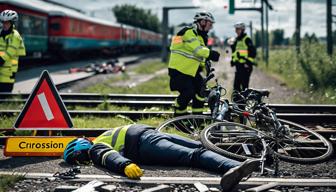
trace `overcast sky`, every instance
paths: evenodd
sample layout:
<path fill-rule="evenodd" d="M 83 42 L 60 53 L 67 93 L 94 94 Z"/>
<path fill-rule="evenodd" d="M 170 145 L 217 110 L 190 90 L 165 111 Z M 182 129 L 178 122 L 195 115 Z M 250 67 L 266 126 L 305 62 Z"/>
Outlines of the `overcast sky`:
<path fill-rule="evenodd" d="M 110 13 L 112 7 L 118 4 L 132 4 L 145 9 L 151 9 L 153 13 L 157 15 L 161 22 L 162 16 L 162 7 L 167 6 L 171 7 L 178 6 L 200 6 L 200 9 L 182 10 L 171 10 L 169 13 L 169 25 L 177 25 L 184 22 L 191 22 L 196 11 L 205 10 L 212 12 L 216 20 L 216 22 L 213 29 L 218 36 L 222 37 L 235 36 L 233 24 L 238 21 L 242 21 L 246 23 L 252 21 L 254 29 L 260 29 L 260 20 L 261 16 L 259 12 L 255 11 L 237 11 L 232 15 L 228 14 L 228 10 L 223 7 L 228 4 L 228 0 L 76 0 L 72 1 L 66 0 L 53 0 L 55 1 L 84 10 L 89 14 L 93 14 L 97 17 L 107 18 L 113 20 Z M 326 36 L 326 0 L 302 0 L 302 20 L 301 37 L 307 32 L 310 34 L 314 33 L 319 37 Z M 278 29 L 285 29 L 285 37 L 292 36 L 295 28 L 295 19 L 296 0 L 268 0 L 275 10 L 269 12 L 269 30 Z M 236 0 L 236 7 L 260 7 L 260 0 L 247 0 Z M 335 30 L 336 25 L 333 23 L 333 30 Z M 336 4 L 336 0 L 332 0 L 334 5 Z"/>

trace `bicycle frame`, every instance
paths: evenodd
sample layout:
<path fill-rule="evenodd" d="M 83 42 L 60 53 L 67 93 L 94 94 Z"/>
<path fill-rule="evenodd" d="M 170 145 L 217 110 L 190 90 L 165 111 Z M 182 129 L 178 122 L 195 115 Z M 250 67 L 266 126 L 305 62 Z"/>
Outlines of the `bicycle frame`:
<path fill-rule="evenodd" d="M 210 88 L 209 94 L 207 96 L 207 100 L 211 113 L 211 117 L 216 120 L 220 121 L 224 121 L 226 113 L 229 111 L 229 106 L 228 101 L 221 101 L 222 91 L 225 90 L 224 96 L 226 93 L 226 89 L 220 85 L 219 86 L 218 79 L 215 79 L 216 84 L 214 87 Z M 207 82 L 213 78 L 214 78 L 214 74 L 212 72 L 215 70 L 211 68 L 211 64 L 209 60 L 206 63 L 206 68 L 207 76 L 203 83 L 204 87 L 206 87 Z"/>

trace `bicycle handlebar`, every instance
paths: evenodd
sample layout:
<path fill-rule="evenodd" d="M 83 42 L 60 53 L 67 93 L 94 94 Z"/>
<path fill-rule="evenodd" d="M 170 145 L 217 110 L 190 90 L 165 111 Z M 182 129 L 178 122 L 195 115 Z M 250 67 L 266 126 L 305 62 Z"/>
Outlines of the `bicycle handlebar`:
<path fill-rule="evenodd" d="M 210 80 L 216 76 L 212 73 L 211 73 L 204 79 L 203 84 L 206 85 L 206 83 Z"/>

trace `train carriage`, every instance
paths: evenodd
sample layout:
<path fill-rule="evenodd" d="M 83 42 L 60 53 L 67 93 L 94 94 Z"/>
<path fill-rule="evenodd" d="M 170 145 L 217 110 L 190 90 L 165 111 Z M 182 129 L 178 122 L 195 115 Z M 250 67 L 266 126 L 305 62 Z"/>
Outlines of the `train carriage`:
<path fill-rule="evenodd" d="M 12 1 L 6 0 L 0 0 L 0 11 L 8 9 L 14 10 L 18 13 L 19 17 L 19 21 L 16 23 L 16 27 L 20 33 L 24 41 L 26 49 L 27 54 L 26 58 L 37 57 L 41 57 L 42 55 L 47 53 L 48 49 L 48 12 L 42 8 L 39 7 L 34 4 L 34 1 L 28 1 L 10 0 Z"/>
<path fill-rule="evenodd" d="M 89 17 L 85 15 L 81 15 L 76 13 L 64 12 L 59 13 L 55 12 L 49 15 L 49 25 L 50 51 L 60 54 L 68 53 L 70 54 L 75 52 L 80 53 L 85 52 L 89 53 L 93 50 L 92 54 L 97 54 L 97 51 L 107 50 L 111 51 L 115 50 L 122 45 L 121 38 L 121 29 L 120 24 L 107 22 L 100 19 L 96 19 Z"/>
<path fill-rule="evenodd" d="M 159 47 L 161 43 L 160 34 L 139 28 L 102 19 L 94 18 L 76 10 L 39 0 L 0 0 L 0 11 L 7 9 L 11 9 L 17 11 L 19 15 L 18 29 L 24 40 L 28 56 L 38 56 L 47 55 L 59 58 L 70 59 L 74 56 L 84 55 L 88 56 L 93 55 L 98 55 L 102 53 L 112 54 L 115 53 L 127 52 L 144 51 L 154 46 Z"/>

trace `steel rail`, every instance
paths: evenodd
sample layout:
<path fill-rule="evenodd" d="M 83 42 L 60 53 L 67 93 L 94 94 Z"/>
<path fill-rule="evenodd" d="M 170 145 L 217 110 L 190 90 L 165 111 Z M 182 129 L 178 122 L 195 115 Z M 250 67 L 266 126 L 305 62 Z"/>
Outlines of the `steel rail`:
<path fill-rule="evenodd" d="M 105 117 L 109 117 L 119 115 L 126 116 L 134 120 L 142 118 L 156 117 L 161 116 L 168 117 L 172 117 L 173 113 L 172 111 L 145 111 L 141 110 L 127 111 L 101 111 L 87 110 L 83 111 L 75 110 L 68 110 L 69 114 L 73 117 L 78 116 L 90 116 Z M 277 117 L 298 123 L 303 123 L 308 124 L 306 123 L 323 124 L 321 123 L 328 124 L 336 124 L 336 114 L 328 114 L 308 113 L 277 113 Z M 14 116 L 19 114 L 21 110 L 0 110 L 0 116 Z M 202 114 L 208 115 L 211 113 L 205 112 Z"/>
<path fill-rule="evenodd" d="M 113 129 L 111 128 L 21 128 L 17 129 L 11 128 L 0 128 L 0 133 L 5 136 L 0 136 L 0 146 L 3 146 L 8 138 L 15 137 L 16 137 L 17 132 L 24 131 L 37 131 L 35 135 L 36 136 L 67 136 L 88 137 L 96 137 L 108 130 Z M 323 136 L 336 146 L 336 129 L 334 128 L 313 128 L 313 130 Z"/>
<path fill-rule="evenodd" d="M 156 107 L 165 108 L 172 108 L 174 103 L 175 95 L 164 95 L 142 94 L 139 95 L 135 94 L 111 94 L 104 96 L 100 94 L 67 94 L 65 93 L 61 96 L 66 106 L 78 106 L 95 107 L 101 104 L 105 103 L 110 105 L 121 106 L 127 106 L 135 109 Z M 279 113 L 336 113 L 336 105 L 318 104 L 269 104 L 268 106 L 274 110 Z M 8 93 L 6 94 L 0 94 L 0 103 L 9 104 L 22 104 L 26 102 L 26 98 L 2 98 L 2 96 L 13 95 Z"/>
<path fill-rule="evenodd" d="M 78 174 L 75 179 L 67 180 L 74 182 L 88 182 L 93 180 L 97 180 L 105 182 L 122 182 L 134 184 L 189 184 L 193 184 L 199 182 L 210 185 L 219 185 L 220 181 L 220 177 L 148 177 L 144 176 L 139 180 L 134 180 L 123 177 L 119 175 L 111 175 L 112 173 L 108 175 L 89 174 L 91 175 L 83 174 Z M 336 187 L 336 179 L 312 179 L 304 178 L 300 179 L 294 178 L 266 178 L 252 177 L 247 180 L 239 183 L 239 187 L 264 185 L 264 184 L 276 182 L 278 185 L 276 186 L 306 186 L 313 187 L 311 186 L 326 187 Z M 22 176 L 27 179 L 40 179 L 49 178 L 53 177 L 54 173 L 18 172 L 4 171 L 0 171 L 0 175 L 13 175 Z"/>
<path fill-rule="evenodd" d="M 140 108 L 149 108 L 154 107 L 167 108 L 171 108 L 174 103 L 173 101 L 169 101 L 149 100 L 142 100 L 144 101 L 136 100 L 91 100 L 89 99 L 85 100 L 81 100 L 77 99 L 77 100 L 73 99 L 69 100 L 65 99 L 66 100 L 62 100 L 67 107 L 72 106 L 96 107 L 99 105 L 103 104 L 107 104 L 117 106 L 127 106 L 133 108 L 139 109 Z M 0 103 L 7 104 L 23 104 L 27 101 L 24 99 L 0 99 Z"/>
<path fill-rule="evenodd" d="M 109 94 L 89 93 L 60 93 L 61 98 L 65 100 L 66 99 L 70 100 L 71 99 L 77 99 L 86 100 L 90 99 L 99 100 L 110 100 L 114 99 L 123 100 L 150 100 L 171 101 L 175 99 L 177 95 L 173 95 L 153 94 Z M 0 99 L 10 99 L 14 98 L 27 99 L 29 96 L 29 94 L 25 94 L 7 93 L 0 93 Z"/>

